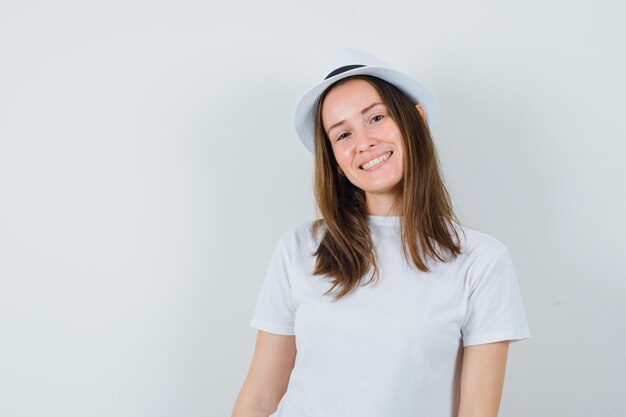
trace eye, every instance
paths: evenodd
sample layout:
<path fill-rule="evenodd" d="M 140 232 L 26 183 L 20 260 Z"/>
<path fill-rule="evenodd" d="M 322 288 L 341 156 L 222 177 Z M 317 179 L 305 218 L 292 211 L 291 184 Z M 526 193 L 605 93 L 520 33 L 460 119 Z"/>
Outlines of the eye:
<path fill-rule="evenodd" d="M 374 123 L 378 122 L 384 118 L 384 115 L 376 115 L 372 117 L 370 121 Z"/>
<path fill-rule="evenodd" d="M 337 137 L 337 141 L 339 141 L 349 136 L 349 133 L 347 132 L 345 132 L 341 134 Z"/>

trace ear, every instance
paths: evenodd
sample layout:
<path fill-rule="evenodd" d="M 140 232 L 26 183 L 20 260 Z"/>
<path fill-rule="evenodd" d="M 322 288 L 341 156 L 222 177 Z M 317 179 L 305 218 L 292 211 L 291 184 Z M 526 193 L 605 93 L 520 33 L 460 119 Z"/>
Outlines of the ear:
<path fill-rule="evenodd" d="M 420 104 L 416 104 L 415 106 L 422 117 L 424 120 L 425 118 L 425 111 L 422 105 Z"/>

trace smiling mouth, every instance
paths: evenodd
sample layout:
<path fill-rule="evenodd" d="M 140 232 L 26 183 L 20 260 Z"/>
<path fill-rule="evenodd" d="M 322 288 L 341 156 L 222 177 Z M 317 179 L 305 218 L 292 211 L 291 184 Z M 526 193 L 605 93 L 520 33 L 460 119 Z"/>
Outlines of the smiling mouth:
<path fill-rule="evenodd" d="M 360 169 L 365 170 L 370 170 L 380 165 L 390 158 L 393 152 L 391 151 L 390 151 L 382 155 L 367 162 L 359 167 Z"/>

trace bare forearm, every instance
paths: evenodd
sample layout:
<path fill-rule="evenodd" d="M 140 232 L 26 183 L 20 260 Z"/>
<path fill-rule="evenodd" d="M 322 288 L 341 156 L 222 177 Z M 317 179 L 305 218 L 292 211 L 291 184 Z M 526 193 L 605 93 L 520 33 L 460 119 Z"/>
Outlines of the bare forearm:
<path fill-rule="evenodd" d="M 296 354 L 295 336 L 277 335 L 259 330 L 255 351 L 248 375 L 237 398 L 231 417 L 268 417 L 276 410 L 280 401 L 286 392 L 291 373 L 294 366 Z"/>
<path fill-rule="evenodd" d="M 503 389 L 508 348 L 508 341 L 474 346 L 465 347 L 461 380 L 461 390 L 459 412 L 458 417 L 497 417 Z"/>
<path fill-rule="evenodd" d="M 269 417 L 276 409 L 277 403 L 274 401 L 253 398 L 247 394 L 242 390 L 235 403 L 231 417 Z"/>
<path fill-rule="evenodd" d="M 254 373 L 245 380 L 237 399 L 231 417 L 267 417 L 276 411 L 278 405 L 286 390 L 282 386 L 274 387 L 267 383 L 261 384 L 254 378 Z"/>
<path fill-rule="evenodd" d="M 501 399 L 501 388 L 497 387 L 485 387 L 482 393 L 481 393 L 475 397 L 465 399 L 462 405 L 459 409 L 458 417 L 497 417 Z"/>

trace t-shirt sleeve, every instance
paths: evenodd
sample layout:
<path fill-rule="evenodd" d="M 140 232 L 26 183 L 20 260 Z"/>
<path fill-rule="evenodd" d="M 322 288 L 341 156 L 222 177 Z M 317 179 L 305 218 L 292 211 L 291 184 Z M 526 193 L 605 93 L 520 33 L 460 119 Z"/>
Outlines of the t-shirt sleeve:
<path fill-rule="evenodd" d="M 523 301 L 511 257 L 507 249 L 502 245 L 489 256 L 476 263 L 469 273 L 469 288 L 468 305 L 465 320 L 461 329 L 464 346 L 496 342 L 506 340 L 514 342 L 530 337 Z"/>
<path fill-rule="evenodd" d="M 287 245 L 285 243 L 285 236 L 283 234 L 276 245 L 269 264 L 263 284 L 257 299 L 250 326 L 259 330 L 282 335 L 294 335 L 294 319 L 295 311 L 294 304 L 292 300 L 290 279 L 291 267 Z"/>

